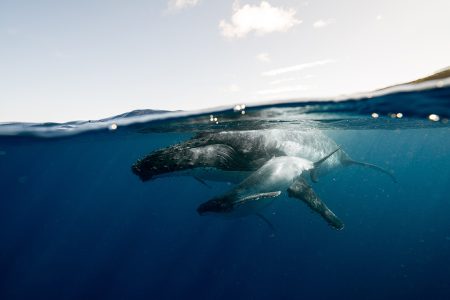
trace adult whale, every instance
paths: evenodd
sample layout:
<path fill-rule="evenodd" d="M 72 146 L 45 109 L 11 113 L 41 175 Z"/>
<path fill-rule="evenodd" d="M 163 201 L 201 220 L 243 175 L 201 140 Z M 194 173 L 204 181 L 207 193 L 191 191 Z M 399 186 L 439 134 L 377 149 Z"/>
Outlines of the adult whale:
<path fill-rule="evenodd" d="M 137 161 L 132 167 L 132 171 L 144 181 L 165 176 L 193 176 L 203 183 L 207 180 L 226 181 L 240 183 L 222 196 L 216 197 L 200 205 L 197 210 L 202 215 L 206 213 L 214 213 L 227 216 L 243 216 L 251 214 L 256 214 L 266 220 L 263 216 L 259 214 L 261 209 L 271 203 L 273 199 L 285 192 L 290 196 L 305 202 L 314 211 L 320 214 L 325 221 L 335 229 L 342 229 L 344 225 L 340 219 L 325 205 L 314 191 L 308 182 L 306 174 L 315 182 L 321 176 L 335 169 L 351 165 L 357 165 L 373 169 L 388 175 L 392 180 L 396 181 L 394 176 L 388 171 L 374 165 L 353 160 L 331 139 L 318 130 L 304 131 L 299 131 L 272 129 L 273 130 L 231 131 L 199 134 L 187 141 L 156 151 Z"/>
<path fill-rule="evenodd" d="M 302 131 L 272 129 L 270 130 L 230 131 L 211 133 L 202 133 L 184 142 L 155 151 L 136 162 L 132 167 L 132 171 L 144 181 L 167 176 L 192 176 L 200 180 L 222 181 L 238 183 L 252 172 L 257 170 L 274 157 L 286 156 L 303 158 L 312 162 L 318 161 L 339 147 L 334 141 L 318 130 Z M 353 160 L 344 151 L 340 150 L 318 167 L 310 172 L 313 181 L 317 181 L 319 177 L 341 167 L 357 165 L 373 169 L 382 172 L 395 181 L 395 177 L 388 171 L 374 165 Z"/>

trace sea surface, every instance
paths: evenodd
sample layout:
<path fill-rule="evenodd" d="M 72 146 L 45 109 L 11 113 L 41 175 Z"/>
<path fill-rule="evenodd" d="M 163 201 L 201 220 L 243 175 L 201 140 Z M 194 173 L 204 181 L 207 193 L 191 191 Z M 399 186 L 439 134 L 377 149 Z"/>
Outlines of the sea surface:
<path fill-rule="evenodd" d="M 82 121 L 60 124 L 0 123 L 0 299 L 340 299 L 450 299 L 450 124 L 450 85 L 440 84 L 396 89 L 345 99 L 307 99 L 230 107 L 194 112 L 164 112 L 127 114 L 98 121 Z M 201 132 L 264 130 L 272 128 L 299 131 L 320 130 L 332 139 L 354 159 L 376 164 L 395 173 L 397 184 L 381 173 L 355 166 L 337 170 L 314 184 L 314 190 L 345 223 L 344 230 L 334 230 L 304 204 L 284 196 L 277 200 L 263 212 L 276 229 L 274 231 L 257 216 L 230 220 L 198 215 L 196 209 L 199 204 L 229 189 L 231 184 L 226 182 L 209 182 L 205 185 L 191 177 L 170 177 L 143 182 L 130 170 L 134 162 L 152 151 L 184 141 Z"/>

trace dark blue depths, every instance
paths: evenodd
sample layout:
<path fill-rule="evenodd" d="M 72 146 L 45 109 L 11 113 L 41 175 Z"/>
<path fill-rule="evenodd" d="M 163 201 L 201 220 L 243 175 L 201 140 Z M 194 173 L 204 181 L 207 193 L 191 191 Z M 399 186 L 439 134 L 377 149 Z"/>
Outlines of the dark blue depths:
<path fill-rule="evenodd" d="M 168 178 L 142 183 L 130 171 L 131 163 L 152 150 L 189 138 L 188 134 L 140 134 L 123 131 L 104 133 L 90 133 L 69 138 L 47 140 L 8 138 L 0 139 L 0 299 L 348 299 L 450 299 L 450 140 L 448 127 L 442 129 L 327 131 L 353 158 L 374 163 L 394 170 L 400 183 L 394 184 L 386 176 L 369 170 L 353 167 L 337 171 L 314 185 L 315 190 L 346 224 L 344 231 L 335 231 L 302 203 L 286 198 L 279 199 L 264 213 L 277 228 L 273 238 L 268 226 L 256 217 L 233 220 L 197 216 L 196 206 L 229 187 L 224 183 L 212 183 L 210 189 L 191 178 Z"/>

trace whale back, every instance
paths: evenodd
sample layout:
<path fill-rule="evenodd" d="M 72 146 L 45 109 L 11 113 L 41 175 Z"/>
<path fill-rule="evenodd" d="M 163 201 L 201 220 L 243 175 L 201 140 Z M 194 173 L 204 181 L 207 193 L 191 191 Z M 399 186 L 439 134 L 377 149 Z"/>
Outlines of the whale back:
<path fill-rule="evenodd" d="M 298 157 L 312 161 L 317 161 L 338 147 L 335 142 L 318 130 L 302 131 L 297 131 L 273 129 L 271 130 L 231 131 L 212 133 L 201 133 L 189 140 L 154 152 L 138 160 L 132 167 L 132 171 L 144 181 L 166 174 L 173 174 L 177 172 L 191 170 L 195 168 L 214 168 L 224 171 L 242 171 L 247 172 L 257 170 L 273 157 L 288 156 Z M 347 154 L 343 151 L 339 151 L 319 167 L 317 175 L 323 175 L 340 166 L 345 162 L 350 160 Z"/>
<path fill-rule="evenodd" d="M 274 157 L 284 156 L 299 157 L 313 162 L 319 160 L 339 147 L 333 140 L 320 131 L 316 130 L 302 131 L 293 131 L 277 129 L 271 130 L 258 130 L 235 132 L 222 132 L 215 134 L 211 140 L 229 145 L 237 152 L 244 156 L 246 160 L 251 160 L 255 161 L 259 158 L 259 163 L 254 163 L 255 169 Z M 317 174 L 324 175 L 335 169 L 344 165 L 347 161 L 351 161 L 350 157 L 342 150 L 341 150 L 325 161 L 317 170 Z"/>

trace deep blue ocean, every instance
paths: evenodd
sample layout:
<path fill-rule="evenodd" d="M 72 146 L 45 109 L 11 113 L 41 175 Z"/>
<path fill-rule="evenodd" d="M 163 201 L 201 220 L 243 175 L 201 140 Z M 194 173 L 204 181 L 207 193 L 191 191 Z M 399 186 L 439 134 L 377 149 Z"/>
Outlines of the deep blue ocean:
<path fill-rule="evenodd" d="M 450 86 L 425 90 L 389 93 L 367 99 L 333 102 L 289 103 L 249 107 L 244 110 L 222 110 L 189 116 L 164 118 L 134 117 L 129 121 L 124 117 L 96 122 L 74 122 L 67 124 L 1 124 L 0 132 L 0 299 L 365 299 L 450 299 L 450 127 L 447 120 L 450 115 Z M 264 212 L 275 228 L 275 233 L 260 218 L 252 217 L 230 220 L 198 215 L 196 209 L 199 204 L 229 189 L 229 183 L 208 182 L 209 187 L 190 177 L 172 177 L 143 182 L 130 171 L 136 160 L 155 150 L 181 142 L 203 131 L 264 130 L 270 128 L 302 131 L 318 128 L 355 159 L 376 164 L 394 172 L 398 184 L 378 172 L 354 166 L 335 171 L 314 184 L 314 189 L 346 224 L 341 232 L 331 228 L 305 205 L 286 197 L 279 198 Z M 430 113 L 439 116 L 439 120 L 429 121 Z"/>

